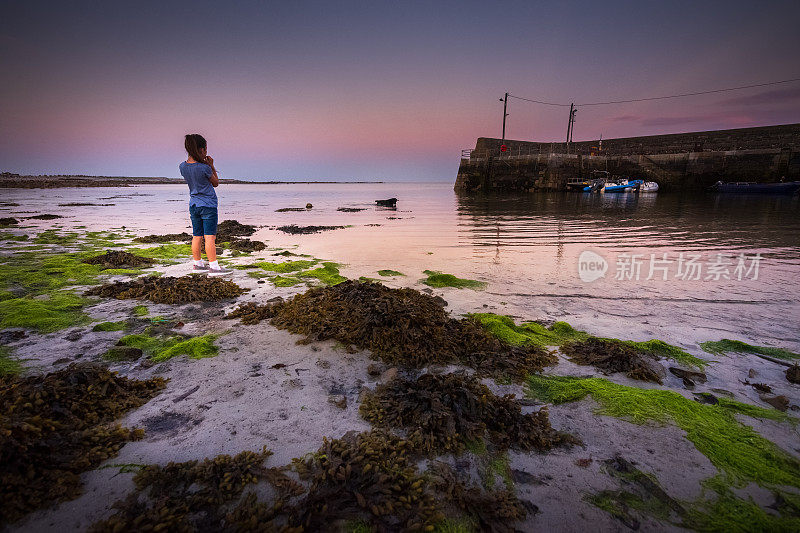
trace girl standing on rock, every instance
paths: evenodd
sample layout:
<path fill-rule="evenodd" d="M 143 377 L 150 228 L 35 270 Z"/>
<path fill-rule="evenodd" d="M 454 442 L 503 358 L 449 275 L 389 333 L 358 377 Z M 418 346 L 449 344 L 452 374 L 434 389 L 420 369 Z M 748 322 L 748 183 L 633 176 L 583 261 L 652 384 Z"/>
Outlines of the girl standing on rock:
<path fill-rule="evenodd" d="M 218 206 L 217 197 L 214 189 L 219 185 L 219 181 L 213 158 L 207 155 L 207 143 L 205 138 L 198 134 L 186 134 L 185 139 L 185 148 L 188 154 L 188 159 L 179 165 L 180 172 L 189 187 L 190 193 L 189 212 L 193 230 L 192 253 L 194 262 L 193 270 L 206 272 L 211 276 L 219 276 L 230 274 L 231 270 L 222 268 L 217 261 L 216 252 L 216 238 L 218 218 Z M 201 254 L 201 243 L 205 238 L 205 248 L 208 259 L 208 266 L 203 262 Z"/>

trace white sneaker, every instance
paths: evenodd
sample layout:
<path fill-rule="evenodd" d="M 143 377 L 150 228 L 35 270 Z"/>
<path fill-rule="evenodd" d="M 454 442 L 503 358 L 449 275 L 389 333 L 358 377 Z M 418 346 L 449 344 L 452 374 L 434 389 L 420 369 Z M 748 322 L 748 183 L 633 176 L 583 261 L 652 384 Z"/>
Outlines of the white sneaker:
<path fill-rule="evenodd" d="M 225 276 L 233 273 L 232 269 L 228 269 L 221 267 L 220 269 L 216 269 L 209 267 L 207 268 L 208 276 Z"/>

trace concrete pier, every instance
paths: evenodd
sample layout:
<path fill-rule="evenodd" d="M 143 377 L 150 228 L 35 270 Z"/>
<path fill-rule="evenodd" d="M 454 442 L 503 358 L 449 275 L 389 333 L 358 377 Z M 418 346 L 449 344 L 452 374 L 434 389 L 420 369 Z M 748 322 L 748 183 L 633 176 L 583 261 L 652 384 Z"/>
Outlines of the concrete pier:
<path fill-rule="evenodd" d="M 500 152 L 501 139 L 478 138 L 475 149 L 466 152 L 462 158 L 454 189 L 461 192 L 486 191 L 527 191 L 539 189 L 564 189 L 569 179 L 586 179 L 595 170 L 607 171 L 613 175 L 658 182 L 661 190 L 682 189 L 704 189 L 719 181 L 743 181 L 768 182 L 800 180 L 800 124 L 603 140 L 601 150 L 599 140 L 571 143 L 567 154 L 565 143 L 547 143 L 505 140 L 508 151 Z"/>

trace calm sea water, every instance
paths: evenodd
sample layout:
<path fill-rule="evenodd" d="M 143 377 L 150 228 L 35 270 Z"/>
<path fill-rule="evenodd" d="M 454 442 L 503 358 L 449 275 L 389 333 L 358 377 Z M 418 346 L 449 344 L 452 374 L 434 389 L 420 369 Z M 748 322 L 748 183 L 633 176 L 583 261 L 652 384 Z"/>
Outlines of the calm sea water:
<path fill-rule="evenodd" d="M 595 333 L 639 339 L 658 337 L 685 345 L 727 337 L 800 349 L 800 200 L 796 197 L 754 197 L 713 195 L 536 193 L 507 197 L 470 197 L 455 195 L 450 184 L 326 184 L 224 185 L 219 188 L 220 217 L 263 226 L 254 237 L 277 247 L 298 245 L 299 251 L 346 264 L 343 275 L 377 277 L 376 270 L 388 268 L 408 274 L 393 284 L 415 285 L 426 268 L 489 282 L 486 291 L 451 291 L 446 294 L 456 310 L 478 310 L 484 307 L 527 319 L 565 320 Z M 140 234 L 177 232 L 189 229 L 186 187 L 161 185 L 124 188 L 29 190 L 4 190 L 4 200 L 21 204 L 2 213 L 60 213 L 68 218 L 40 224 L 85 225 L 94 230 L 125 226 Z M 289 235 L 273 229 L 283 224 L 351 225 L 344 229 L 310 235 Z M 579 274 L 579 257 L 588 250 L 595 253 L 589 262 L 608 265 L 604 277 L 587 283 Z M 398 197 L 397 210 L 375 207 L 374 199 Z M 103 207 L 58 207 L 69 202 L 114 203 Z M 314 207 L 309 211 L 277 213 L 279 207 L 303 207 L 310 202 Z M 701 270 L 684 276 L 689 259 Z M 366 208 L 354 213 L 336 211 L 340 207 Z"/>

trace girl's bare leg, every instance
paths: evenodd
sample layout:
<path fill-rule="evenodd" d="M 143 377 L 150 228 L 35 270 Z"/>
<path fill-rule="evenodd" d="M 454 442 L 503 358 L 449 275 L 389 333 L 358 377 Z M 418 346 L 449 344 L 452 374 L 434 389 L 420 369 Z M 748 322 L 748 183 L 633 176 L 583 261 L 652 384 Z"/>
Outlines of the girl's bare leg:
<path fill-rule="evenodd" d="M 194 236 L 192 240 L 192 255 L 194 260 L 197 261 L 201 260 L 201 244 L 203 237 L 198 236 Z"/>
<path fill-rule="evenodd" d="M 215 241 L 216 239 L 216 235 L 205 235 L 205 248 L 207 257 L 209 262 L 217 260 L 216 251 Z M 198 242 L 198 251 L 199 249 L 199 240 Z M 199 256 L 199 250 L 198 253 Z"/>

